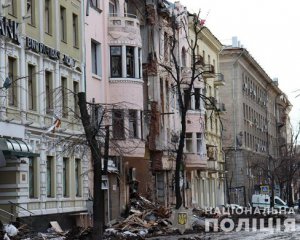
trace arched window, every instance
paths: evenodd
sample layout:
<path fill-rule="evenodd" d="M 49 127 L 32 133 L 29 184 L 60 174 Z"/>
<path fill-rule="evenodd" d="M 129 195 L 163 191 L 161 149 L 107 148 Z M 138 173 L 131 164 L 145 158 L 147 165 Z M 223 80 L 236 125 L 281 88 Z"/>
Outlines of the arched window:
<path fill-rule="evenodd" d="M 185 67 L 186 67 L 186 51 L 184 47 L 182 49 L 181 56 L 182 66 Z"/>

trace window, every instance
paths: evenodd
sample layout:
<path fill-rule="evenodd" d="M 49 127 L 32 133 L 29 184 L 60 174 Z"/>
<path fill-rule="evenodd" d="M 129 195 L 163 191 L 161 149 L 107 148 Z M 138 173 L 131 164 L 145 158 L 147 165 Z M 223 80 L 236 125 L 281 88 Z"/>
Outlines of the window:
<path fill-rule="evenodd" d="M 29 198 L 35 198 L 36 196 L 36 182 L 37 184 L 36 177 L 37 172 L 36 169 L 36 159 L 34 158 L 29 158 L 29 182 L 28 180 L 29 186 Z"/>
<path fill-rule="evenodd" d="M 122 55 L 121 46 L 112 46 L 110 47 L 111 63 L 111 77 L 122 77 Z"/>
<path fill-rule="evenodd" d="M 160 97 L 161 113 L 164 114 L 165 112 L 165 103 L 164 88 L 164 81 L 161 77 L 160 80 Z M 164 118 L 162 118 L 163 124 L 164 122 Z"/>
<path fill-rule="evenodd" d="M 137 110 L 129 110 L 129 137 L 133 138 L 137 138 L 138 137 L 137 128 Z"/>
<path fill-rule="evenodd" d="M 168 44 L 169 37 L 168 39 L 168 35 L 165 31 L 164 36 L 164 60 L 167 61 L 168 61 L 169 55 L 168 57 L 169 53 L 169 44 L 168 46 L 169 42 Z"/>
<path fill-rule="evenodd" d="M 81 159 L 75 159 L 75 185 L 76 197 L 80 197 L 81 195 Z"/>
<path fill-rule="evenodd" d="M 194 91 L 195 105 L 195 109 L 197 110 L 201 110 L 201 101 L 200 92 L 200 88 L 195 88 Z"/>
<path fill-rule="evenodd" d="M 134 64 L 135 66 L 134 51 L 134 47 L 127 46 L 126 49 L 126 63 L 127 77 L 133 78 L 134 76 L 135 78 L 135 69 Z"/>
<path fill-rule="evenodd" d="M 182 48 L 181 56 L 182 66 L 182 67 L 186 67 L 186 52 L 185 48 Z"/>
<path fill-rule="evenodd" d="M 63 169 L 62 177 L 63 191 L 63 195 L 64 197 L 68 197 L 69 195 L 69 186 L 68 188 L 69 184 L 69 159 L 64 157 L 63 160 L 63 164 L 62 171 Z"/>
<path fill-rule="evenodd" d="M 54 185 L 55 187 L 54 180 L 54 174 L 55 174 L 53 170 L 54 170 L 54 158 L 48 155 L 46 164 L 47 174 L 47 197 L 54 197 Z"/>
<path fill-rule="evenodd" d="M 116 2 L 114 0 L 110 0 L 109 3 L 109 12 L 110 16 L 117 16 L 117 9 Z"/>
<path fill-rule="evenodd" d="M 66 42 L 67 42 L 67 34 L 66 17 L 66 10 L 65 8 L 61 6 L 60 9 L 60 27 L 61 41 Z"/>
<path fill-rule="evenodd" d="M 99 0 L 90 0 L 91 6 L 95 8 L 99 8 L 98 9 L 100 8 L 100 4 Z"/>
<path fill-rule="evenodd" d="M 186 152 L 191 153 L 193 152 L 193 146 L 192 137 L 192 133 L 186 133 L 185 139 L 186 147 Z"/>
<path fill-rule="evenodd" d="M 29 17 L 29 22 L 28 22 L 30 25 L 35 26 L 35 11 L 34 0 L 27 0 L 27 14 Z"/>
<path fill-rule="evenodd" d="M 11 0 L 11 4 L 8 8 L 8 12 L 10 15 L 17 16 L 17 1 L 19 0 Z"/>
<path fill-rule="evenodd" d="M 183 93 L 184 93 L 184 98 L 185 106 L 186 106 L 188 110 L 191 109 L 191 95 L 188 89 L 185 89 Z"/>
<path fill-rule="evenodd" d="M 18 88 L 16 79 L 17 73 L 17 60 L 13 58 L 9 57 L 8 60 L 8 75 L 12 82 L 12 84 L 8 89 L 8 100 L 9 106 L 12 106 L 17 107 L 18 105 Z"/>
<path fill-rule="evenodd" d="M 92 73 L 97 75 L 100 76 L 101 76 L 101 45 L 93 40 L 91 42 L 91 46 L 92 68 Z"/>
<path fill-rule="evenodd" d="M 28 106 L 29 110 L 37 110 L 37 85 L 35 73 L 35 66 L 31 65 L 28 65 Z"/>
<path fill-rule="evenodd" d="M 52 34 L 52 22 L 51 13 L 52 15 L 51 8 L 51 3 L 50 1 L 52 0 L 45 0 L 45 21 L 44 19 L 45 23 L 45 32 L 49 34 Z"/>
<path fill-rule="evenodd" d="M 200 154 L 201 153 L 202 145 L 202 133 L 196 133 L 197 148 L 197 153 Z"/>
<path fill-rule="evenodd" d="M 61 89 L 62 105 L 62 115 L 63 117 L 67 117 L 68 115 L 68 103 L 67 86 L 67 78 L 63 77 L 61 79 Z"/>
<path fill-rule="evenodd" d="M 78 17 L 77 15 L 73 13 L 72 17 L 73 27 L 73 45 L 74 47 L 78 47 L 79 42 L 78 37 Z"/>
<path fill-rule="evenodd" d="M 138 78 L 141 79 L 142 77 L 142 71 L 141 73 L 142 67 L 142 60 L 141 59 L 142 55 L 141 57 L 142 52 L 140 48 L 138 50 Z"/>
<path fill-rule="evenodd" d="M 124 139 L 125 136 L 124 131 L 124 114 L 123 110 L 115 109 L 117 110 L 113 110 L 112 115 L 113 115 L 112 118 L 113 136 L 116 139 Z"/>
<path fill-rule="evenodd" d="M 78 97 L 78 95 L 77 95 L 79 91 L 79 86 L 78 82 L 74 81 L 73 82 L 73 93 L 74 91 L 73 97 L 74 95 L 73 104 L 74 104 L 73 108 L 74 114 L 78 115 L 79 113 Z"/>
<path fill-rule="evenodd" d="M 53 113 L 53 84 L 52 73 L 48 71 L 46 71 L 45 74 L 45 79 L 46 97 L 46 113 Z"/>

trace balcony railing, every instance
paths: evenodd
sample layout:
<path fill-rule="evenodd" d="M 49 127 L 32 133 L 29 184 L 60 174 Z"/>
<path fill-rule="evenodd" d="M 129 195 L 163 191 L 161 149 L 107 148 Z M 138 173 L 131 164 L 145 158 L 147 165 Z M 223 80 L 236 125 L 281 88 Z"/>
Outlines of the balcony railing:
<path fill-rule="evenodd" d="M 134 38 L 137 33 L 140 37 L 140 23 L 136 15 L 130 14 L 126 14 L 123 16 L 119 16 L 121 15 L 113 13 L 109 15 L 109 24 L 108 22 L 109 31 L 118 32 L 126 32 L 130 33 L 133 38 Z"/>
<path fill-rule="evenodd" d="M 185 166 L 186 169 L 190 169 L 199 170 L 203 169 L 203 170 L 207 168 L 207 160 L 203 159 L 205 158 L 201 159 L 201 158 L 198 154 L 188 153 L 186 153 Z"/>
<path fill-rule="evenodd" d="M 216 98 L 212 97 L 208 97 L 205 101 L 205 108 L 208 110 L 214 110 L 216 107 L 217 102 Z"/>
<path fill-rule="evenodd" d="M 204 64 L 204 58 L 200 55 L 195 55 L 195 65 L 198 65 L 203 66 Z"/>
<path fill-rule="evenodd" d="M 227 111 L 226 110 L 225 103 L 218 103 L 217 105 L 217 109 L 219 113 L 223 113 Z"/>
<path fill-rule="evenodd" d="M 218 167 L 218 163 L 217 161 L 209 160 L 207 162 L 207 170 L 210 172 L 217 172 L 219 171 Z"/>
<path fill-rule="evenodd" d="M 225 84 L 224 75 L 221 73 L 217 73 L 215 74 L 215 78 L 214 85 L 217 86 L 224 86 Z"/>

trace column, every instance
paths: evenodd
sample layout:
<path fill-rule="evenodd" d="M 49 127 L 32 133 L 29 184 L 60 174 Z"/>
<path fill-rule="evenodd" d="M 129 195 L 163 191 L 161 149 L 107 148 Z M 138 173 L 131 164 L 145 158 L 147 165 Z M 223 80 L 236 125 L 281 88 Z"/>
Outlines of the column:
<path fill-rule="evenodd" d="M 4 86 L 3 85 L 3 81 L 6 79 L 7 75 L 6 60 L 5 47 L 5 43 L 1 37 L 0 42 L 0 46 L 2 46 L 4 47 L 0 47 L 0 69 L 2 69 L 2 71 L 0 71 L 0 76 L 2 80 L 0 82 L 0 87 Z M 6 118 L 6 105 L 7 91 L 6 91 L 2 89 L 0 91 L 0 118 L 1 120 L 5 120 Z M 1 10 L 1 5 L 0 8 Z"/>
<path fill-rule="evenodd" d="M 126 78 L 127 77 L 127 73 L 126 60 L 126 46 L 122 45 L 122 78 Z"/>
<path fill-rule="evenodd" d="M 20 105 L 20 109 L 21 121 L 23 124 L 26 120 L 27 100 L 27 86 L 28 78 L 21 78 L 23 79 L 19 80 L 20 86 L 20 100 L 19 98 Z M 19 67 L 20 65 L 19 73 L 20 77 L 24 77 L 27 76 L 26 71 L 26 66 L 25 47 L 25 40 L 21 41 L 20 57 L 19 61 L 20 61 Z M 21 9 L 21 16 L 25 16 L 26 12 L 25 3 L 25 1 L 21 1 L 21 5 L 20 3 Z M 25 30 L 26 24 L 21 24 L 21 34 L 24 35 L 25 35 Z"/>
<path fill-rule="evenodd" d="M 135 73 L 135 78 L 139 78 L 139 58 L 138 51 L 138 47 L 135 47 L 134 50 L 134 54 L 135 68 L 134 67 Z"/>
<path fill-rule="evenodd" d="M 43 61 L 43 56 L 42 53 L 39 57 L 39 63 L 38 70 L 39 74 L 36 75 L 36 76 L 39 92 L 38 96 L 39 100 L 37 103 L 38 107 L 39 116 L 40 116 L 39 120 L 40 126 L 44 126 L 44 118 L 46 106 L 45 104 L 46 94 L 42 94 L 40 93 L 45 93 L 45 81 L 44 77 L 45 75 Z M 44 1 L 40 1 L 39 4 L 39 17 L 40 27 L 39 32 L 40 42 L 44 42 Z"/>

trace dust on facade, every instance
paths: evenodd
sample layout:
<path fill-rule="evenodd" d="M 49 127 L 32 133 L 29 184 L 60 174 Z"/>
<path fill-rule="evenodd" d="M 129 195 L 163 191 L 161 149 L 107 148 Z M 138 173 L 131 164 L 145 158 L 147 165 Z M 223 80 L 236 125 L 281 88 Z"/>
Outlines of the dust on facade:
<path fill-rule="evenodd" d="M 191 28 L 194 15 L 178 2 L 173 3 L 163 0 L 104 0 L 72 1 L 52 0 L 1 0 L 0 9 L 0 93 L 0 173 L 0 221 L 18 218 L 33 222 L 43 228 L 49 221 L 38 221 L 56 217 L 62 225 L 69 226 L 73 220 L 85 218 L 89 219 L 93 177 L 90 156 L 84 145 L 77 144 L 73 151 L 65 151 L 65 145 L 72 144 L 83 131 L 77 116 L 76 92 L 86 92 L 88 101 L 111 107 L 111 118 L 106 120 L 111 130 L 110 136 L 124 149 L 133 149 L 120 154 L 112 149 L 109 153 L 108 176 L 103 176 L 102 185 L 106 195 L 106 222 L 114 219 L 124 212 L 133 192 L 138 191 L 141 195 L 167 206 L 175 204 L 174 179 L 175 157 L 180 131 L 180 109 L 173 81 L 165 66 L 172 68 L 170 42 L 172 38 L 172 15 L 176 13 L 178 21 L 176 51 L 183 79 L 189 79 L 193 62 L 190 53 L 190 41 L 196 32 Z M 267 184 L 267 179 L 251 169 L 251 158 L 280 157 L 279 147 L 286 145 L 289 133 L 288 116 L 291 106 L 286 96 L 280 89 L 277 81 L 272 80 L 246 49 L 233 42 L 233 46 L 224 46 L 208 28 L 201 25 L 201 35 L 196 48 L 196 63 L 198 71 L 202 72 L 193 87 L 187 114 L 187 129 L 181 175 L 181 186 L 185 207 L 213 207 L 230 202 L 245 204 L 250 201 L 250 196 L 262 186 Z M 66 138 L 70 139 L 62 144 L 60 140 Z"/>

